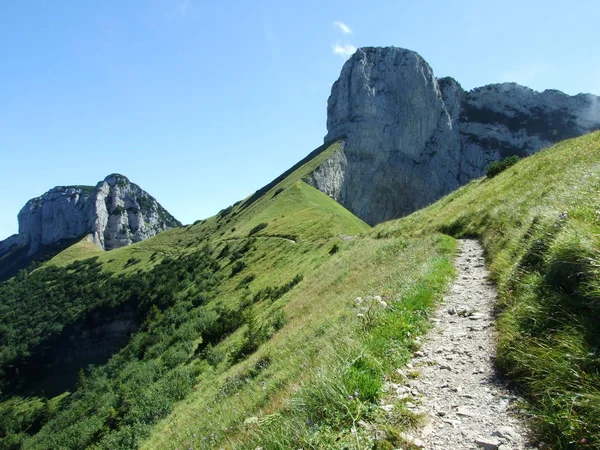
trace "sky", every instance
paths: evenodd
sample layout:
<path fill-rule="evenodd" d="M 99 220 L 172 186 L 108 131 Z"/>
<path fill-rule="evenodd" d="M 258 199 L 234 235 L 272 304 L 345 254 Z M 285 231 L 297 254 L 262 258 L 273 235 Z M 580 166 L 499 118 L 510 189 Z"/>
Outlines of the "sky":
<path fill-rule="evenodd" d="M 600 48 L 597 35 L 600 4 L 597 0 L 506 0 L 502 2 L 417 0 L 367 2 L 351 0 L 258 0 L 248 1 L 162 0 L 44 1 L 0 1 L 0 240 L 17 232 L 17 213 L 28 200 L 58 185 L 94 185 L 110 173 L 121 173 L 147 191 L 184 224 L 207 217 L 256 191 L 321 144 L 326 133 L 326 107 L 332 84 L 337 78 L 344 62 L 356 48 L 366 46 L 397 46 L 417 51 L 428 61 L 437 77 L 452 76 L 466 89 L 497 82 L 515 81 L 538 90 L 558 89 L 572 95 L 581 92 L 600 94 Z"/>

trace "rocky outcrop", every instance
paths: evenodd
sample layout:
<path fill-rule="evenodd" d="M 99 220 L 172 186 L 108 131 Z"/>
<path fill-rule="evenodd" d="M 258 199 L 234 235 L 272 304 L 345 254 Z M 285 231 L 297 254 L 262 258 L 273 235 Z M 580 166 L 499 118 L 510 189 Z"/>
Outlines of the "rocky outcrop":
<path fill-rule="evenodd" d="M 325 142 L 343 139 L 345 144 L 342 154 L 336 154 L 307 178 L 307 182 L 333 197 L 362 219 L 372 224 L 405 215 L 434 201 L 465 183 L 483 174 L 489 162 L 514 154 L 526 156 L 563 139 L 577 136 L 600 128 L 600 98 L 589 94 L 569 96 L 557 91 L 538 92 L 513 83 L 490 85 L 467 92 L 452 78 L 437 79 L 426 61 L 414 51 L 391 47 L 387 48 L 360 48 L 345 64 L 338 80 L 334 83 L 328 103 L 327 134 Z"/>
<path fill-rule="evenodd" d="M 0 243 L 0 255 L 21 247 L 28 246 L 28 256 L 33 255 L 43 247 L 83 237 L 89 233 L 91 240 L 104 249 L 109 250 L 144 240 L 162 231 L 182 225 L 151 196 L 124 176 L 112 173 L 94 187 L 80 186 L 56 187 L 39 197 L 29 200 L 18 214 L 19 232 Z"/>

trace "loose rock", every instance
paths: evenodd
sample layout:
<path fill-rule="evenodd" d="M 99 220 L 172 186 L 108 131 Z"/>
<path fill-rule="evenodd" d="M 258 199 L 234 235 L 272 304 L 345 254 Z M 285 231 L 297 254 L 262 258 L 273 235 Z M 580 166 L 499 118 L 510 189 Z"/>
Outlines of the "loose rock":
<path fill-rule="evenodd" d="M 491 438 L 481 438 L 474 440 L 477 445 L 485 450 L 497 450 L 501 444 L 501 442 L 497 439 L 493 437 L 489 437 Z"/>
<path fill-rule="evenodd" d="M 419 376 L 410 381 L 410 391 L 417 399 L 411 406 L 417 403 L 431 419 L 426 429 L 413 431 L 414 437 L 420 439 L 426 449 L 472 449 L 476 448 L 521 450 L 534 448 L 525 443 L 527 434 L 518 417 L 510 412 L 512 402 L 517 399 L 495 376 L 493 358 L 495 351 L 496 334 L 493 324 L 493 311 L 496 294 L 494 287 L 486 282 L 487 272 L 483 264 L 483 250 L 476 241 L 464 240 L 456 263 L 466 280 L 460 284 L 456 283 L 433 318 L 434 329 L 421 343 L 420 353 L 436 355 L 437 364 L 418 364 Z M 458 314 L 447 314 L 453 308 Z"/>

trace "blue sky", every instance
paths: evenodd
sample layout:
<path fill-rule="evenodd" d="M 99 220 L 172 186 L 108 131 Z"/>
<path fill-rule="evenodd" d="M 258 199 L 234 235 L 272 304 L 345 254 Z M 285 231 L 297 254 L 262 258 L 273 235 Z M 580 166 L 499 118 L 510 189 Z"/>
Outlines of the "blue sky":
<path fill-rule="evenodd" d="M 538 90 L 554 87 L 570 94 L 585 92 L 600 94 L 600 53 L 597 34 L 600 4 L 597 0 L 484 2 L 471 0 L 447 1 L 301 1 L 108 0 L 95 2 L 78 0 L 40 1 L 19 0 L 0 3 L 0 240 L 17 231 L 16 215 L 26 201 L 57 185 L 94 184 L 113 171 L 124 174 L 154 196 L 184 224 L 206 217 L 255 191 L 322 143 L 325 129 L 327 97 L 347 55 L 354 47 L 391 45 L 416 50 L 428 61 L 437 76 L 453 76 L 467 89 L 494 82 L 516 81 Z"/>

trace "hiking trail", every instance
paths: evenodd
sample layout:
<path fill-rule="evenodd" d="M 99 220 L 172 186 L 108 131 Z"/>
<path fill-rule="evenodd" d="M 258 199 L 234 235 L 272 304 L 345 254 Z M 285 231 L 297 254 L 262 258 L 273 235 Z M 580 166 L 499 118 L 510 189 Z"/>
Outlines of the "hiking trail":
<path fill-rule="evenodd" d="M 432 317 L 433 327 L 421 341 L 422 345 L 405 371 L 411 371 L 415 377 L 409 381 L 407 386 L 388 382 L 388 388 L 398 397 L 408 399 L 407 406 L 415 412 L 424 414 L 426 421 L 422 428 L 402 436 L 418 448 L 451 450 L 458 449 L 512 450 L 535 449 L 528 442 L 527 428 L 518 417 L 515 402 L 517 398 L 497 376 L 494 365 L 497 333 L 494 324 L 494 307 L 497 295 L 495 288 L 488 278 L 489 271 L 485 268 L 483 249 L 476 240 L 461 240 L 460 252 L 456 259 L 457 277 L 450 291 Z"/>

